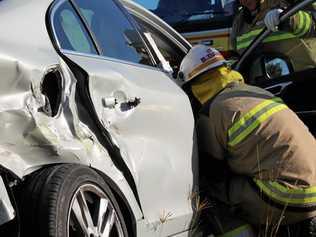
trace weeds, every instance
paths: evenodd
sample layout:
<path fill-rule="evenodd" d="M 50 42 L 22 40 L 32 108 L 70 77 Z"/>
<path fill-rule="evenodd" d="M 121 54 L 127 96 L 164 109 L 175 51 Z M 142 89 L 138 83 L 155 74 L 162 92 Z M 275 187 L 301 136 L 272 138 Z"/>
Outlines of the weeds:
<path fill-rule="evenodd" d="M 197 192 L 193 191 L 195 192 L 191 192 L 188 197 L 188 200 L 191 201 L 192 205 L 194 211 L 192 219 L 190 226 L 190 236 L 198 236 L 199 234 L 198 232 L 202 230 L 200 227 L 202 226 L 202 221 L 201 223 L 200 218 L 202 211 L 203 211 L 212 207 L 212 206 L 208 199 L 206 198 L 201 198 L 201 195 Z"/>
<path fill-rule="evenodd" d="M 159 217 L 160 223 L 163 224 L 172 217 L 173 214 L 171 212 L 167 212 L 163 211 L 162 215 Z"/>

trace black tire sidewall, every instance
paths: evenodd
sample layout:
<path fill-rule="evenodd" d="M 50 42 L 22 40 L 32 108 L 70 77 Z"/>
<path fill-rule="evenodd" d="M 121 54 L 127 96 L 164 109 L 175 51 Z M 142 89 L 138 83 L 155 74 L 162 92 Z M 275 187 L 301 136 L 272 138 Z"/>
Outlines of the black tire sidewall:
<path fill-rule="evenodd" d="M 43 205 L 39 208 L 45 208 L 44 212 L 48 215 L 48 234 L 46 230 L 42 229 L 46 234 L 42 233 L 41 236 L 60 237 L 67 237 L 67 230 L 68 216 L 71 206 L 71 202 L 78 189 L 84 185 L 90 184 L 94 185 L 104 192 L 113 206 L 121 224 L 123 230 L 124 236 L 128 236 L 127 228 L 123 216 L 112 192 L 101 176 L 95 171 L 92 168 L 80 165 L 61 165 L 49 179 L 44 188 L 41 197 L 41 203 L 43 202 L 47 205 Z M 57 195 L 51 195 L 53 185 Z"/>

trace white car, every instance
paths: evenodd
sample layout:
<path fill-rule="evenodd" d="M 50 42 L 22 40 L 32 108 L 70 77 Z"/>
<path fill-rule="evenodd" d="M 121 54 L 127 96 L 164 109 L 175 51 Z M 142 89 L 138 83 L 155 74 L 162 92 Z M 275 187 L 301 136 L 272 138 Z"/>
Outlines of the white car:
<path fill-rule="evenodd" d="M 1 168 L 0 191 L 0 225 L 1 236 L 50 236 L 61 237 L 84 236 L 88 237 L 123 236 L 188 236 L 194 213 L 197 182 L 197 154 L 195 145 L 194 120 L 189 98 L 173 79 L 173 67 L 163 58 L 151 34 L 143 32 L 120 3 L 115 0 L 28 0 L 2 0 L 0 4 L 0 70 L 1 74 L 0 117 L 0 162 Z M 182 37 L 178 36 L 186 45 L 180 46 L 184 56 L 190 46 Z"/>
<path fill-rule="evenodd" d="M 206 204 L 199 189 L 199 167 L 193 114 L 189 97 L 175 78 L 181 61 L 191 46 L 186 40 L 156 16 L 138 5 L 127 0 L 62 0 L 1 0 L 0 5 L 0 68 L 1 82 L 0 91 L 0 236 L 25 237 L 40 237 L 171 236 L 197 236 L 196 224 L 200 223 L 199 214 Z M 262 40 L 260 36 L 248 49 L 235 67 L 244 74 L 246 81 L 266 88 L 278 95 L 297 113 L 315 134 L 314 80 L 315 68 L 302 71 L 295 70 L 287 58 L 267 52 L 256 54 L 255 50 Z M 309 0 L 305 0 L 292 10 L 297 11 Z"/>

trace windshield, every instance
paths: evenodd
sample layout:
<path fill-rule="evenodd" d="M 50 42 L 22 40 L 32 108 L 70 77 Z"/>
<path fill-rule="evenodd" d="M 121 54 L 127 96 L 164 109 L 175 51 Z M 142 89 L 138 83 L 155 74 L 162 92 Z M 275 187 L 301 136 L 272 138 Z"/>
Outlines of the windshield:
<path fill-rule="evenodd" d="M 225 16 L 232 16 L 234 13 L 234 0 L 134 0 L 163 19 L 168 23 L 172 25 L 180 23 L 190 22 L 195 21 L 201 21 L 205 20 L 210 21 L 218 15 Z"/>

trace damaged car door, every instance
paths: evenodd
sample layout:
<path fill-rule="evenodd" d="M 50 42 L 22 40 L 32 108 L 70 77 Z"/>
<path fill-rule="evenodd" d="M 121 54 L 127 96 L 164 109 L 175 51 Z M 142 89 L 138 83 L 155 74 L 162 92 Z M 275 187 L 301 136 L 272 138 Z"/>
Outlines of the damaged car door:
<path fill-rule="evenodd" d="M 152 231 L 162 231 L 162 236 L 170 235 L 183 232 L 189 228 L 193 212 L 191 202 L 192 193 L 195 186 L 196 162 L 197 162 L 194 146 L 194 121 L 190 103 L 188 97 L 171 79 L 168 75 L 158 68 L 146 45 L 121 5 L 115 1 L 89 0 L 91 1 L 77 0 L 69 1 L 63 0 L 54 6 L 51 17 L 54 34 L 59 48 L 63 56 L 83 69 L 87 75 L 87 90 L 98 120 L 110 135 L 113 143 L 117 147 L 127 170 L 123 170 L 122 174 L 130 173 L 135 185 L 134 194 L 139 196 L 140 204 L 144 215 L 144 219 Z"/>

